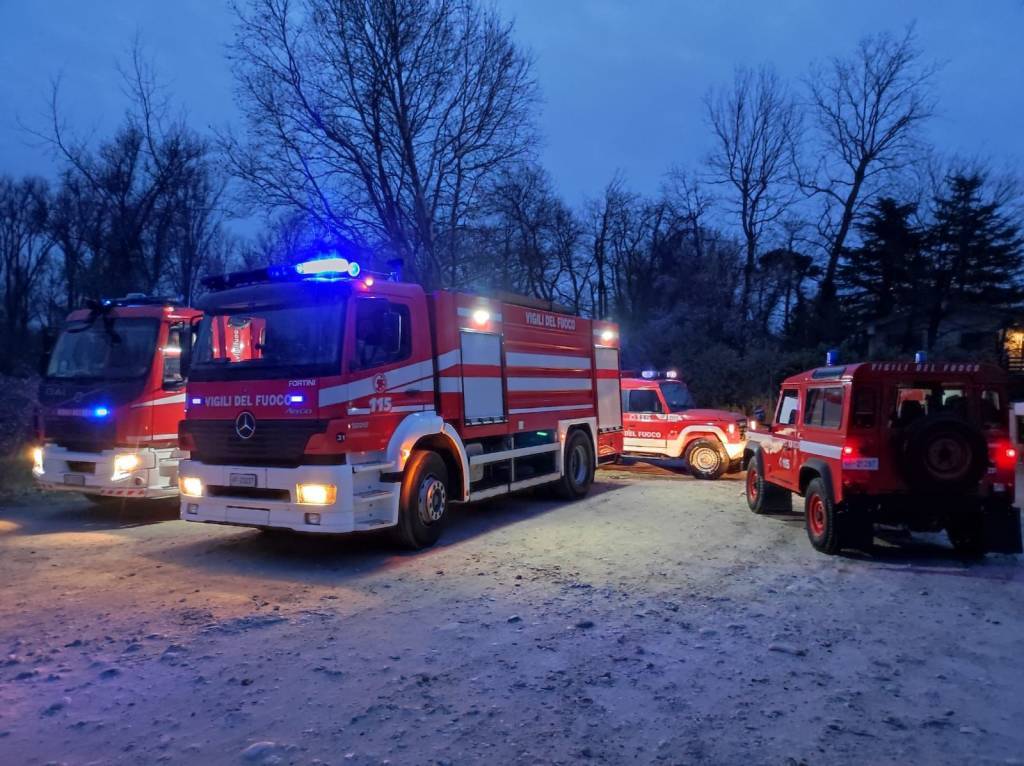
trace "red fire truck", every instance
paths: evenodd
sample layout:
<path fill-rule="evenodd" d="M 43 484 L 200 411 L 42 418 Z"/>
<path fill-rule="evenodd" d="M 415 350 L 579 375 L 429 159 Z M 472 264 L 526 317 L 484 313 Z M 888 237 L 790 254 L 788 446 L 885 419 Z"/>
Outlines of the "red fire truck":
<path fill-rule="evenodd" d="M 39 444 L 33 450 L 35 480 L 42 489 L 80 492 L 96 502 L 175 497 L 178 493 L 177 468 L 182 454 L 177 447 L 177 429 L 184 412 L 185 382 L 180 365 L 182 333 L 199 313 L 172 300 L 135 295 L 96 302 L 69 314 L 51 354 L 40 390 L 38 416 Z"/>
<path fill-rule="evenodd" d="M 688 388 L 675 371 L 660 372 L 647 369 L 641 373 L 624 374 L 622 380 L 624 435 L 625 453 L 684 459 L 695 478 L 718 479 L 723 473 L 739 471 L 745 442 L 746 420 L 741 414 L 720 410 L 698 408 Z"/>
<path fill-rule="evenodd" d="M 599 460 L 614 458 L 622 448 L 617 326 L 572 316 L 544 302 L 507 297 L 501 299 L 446 292 L 425 293 L 422 287 L 362 273 L 358 265 L 338 256 L 298 264 L 230 274 L 207 281 L 213 291 L 201 303 L 204 314 L 188 364 L 190 374 L 186 418 L 180 426 L 180 444 L 192 457 L 181 465 L 182 519 L 307 532 L 343 533 L 391 527 L 404 545 L 418 549 L 435 543 L 446 520 L 449 501 L 473 501 L 539 485 L 554 485 L 569 499 L 587 493 Z"/>

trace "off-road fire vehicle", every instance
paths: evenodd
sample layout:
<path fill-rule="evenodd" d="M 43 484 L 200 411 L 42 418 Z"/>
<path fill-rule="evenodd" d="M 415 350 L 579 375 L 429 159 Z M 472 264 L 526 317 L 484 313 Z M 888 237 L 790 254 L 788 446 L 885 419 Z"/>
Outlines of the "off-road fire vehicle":
<path fill-rule="evenodd" d="M 1013 506 L 1017 452 L 1008 435 L 1007 377 L 1001 369 L 986 364 L 891 362 L 826 366 L 791 377 L 783 382 L 772 426 L 751 425 L 744 457 L 747 505 L 755 513 L 790 510 L 792 493 L 804 497 L 805 529 L 814 548 L 832 555 L 844 548 L 869 548 L 873 540 L 874 524 L 898 525 L 913 531 L 945 531 L 956 550 L 970 557 L 988 552 L 1020 553 L 1021 547 L 1020 511 Z"/>
<path fill-rule="evenodd" d="M 721 410 L 699 408 L 685 383 L 672 370 L 662 373 L 648 370 L 641 373 L 625 373 L 621 382 L 623 405 L 624 451 L 630 454 L 677 458 L 684 458 L 692 474 L 700 479 L 716 479 L 726 472 L 739 471 L 745 443 L 746 419 L 738 413 Z"/>

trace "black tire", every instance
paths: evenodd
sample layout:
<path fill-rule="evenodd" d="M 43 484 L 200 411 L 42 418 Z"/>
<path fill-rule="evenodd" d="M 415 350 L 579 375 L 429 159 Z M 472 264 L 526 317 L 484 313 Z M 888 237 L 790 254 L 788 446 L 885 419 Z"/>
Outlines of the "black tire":
<path fill-rule="evenodd" d="M 946 529 L 947 536 L 955 551 L 963 557 L 974 559 L 981 558 L 986 552 L 983 528 L 983 519 L 980 514 L 961 515 L 949 520 Z"/>
<path fill-rule="evenodd" d="M 563 499 L 570 500 L 576 500 L 583 497 L 588 493 L 594 477 L 594 460 L 591 439 L 585 431 L 577 429 L 570 432 L 565 446 L 563 458 L 563 474 L 561 478 L 554 486 L 556 494 Z"/>
<path fill-rule="evenodd" d="M 748 508 L 755 514 L 778 513 L 792 511 L 791 492 L 768 482 L 764 477 L 762 464 L 759 458 L 753 456 L 748 463 L 745 483 Z"/>
<path fill-rule="evenodd" d="M 444 460 L 435 452 L 418 450 L 413 452 L 406 465 L 400 495 L 399 518 L 395 533 L 396 541 L 407 549 L 418 550 L 432 546 L 440 537 L 448 518 L 448 472 Z"/>
<path fill-rule="evenodd" d="M 685 452 L 684 458 L 691 474 L 696 478 L 706 480 L 714 480 L 720 478 L 725 472 L 729 465 L 728 457 L 721 445 L 717 440 L 703 438 L 697 439 L 688 446 Z"/>
<path fill-rule="evenodd" d="M 901 456 L 901 469 L 908 483 L 917 491 L 935 494 L 973 490 L 986 473 L 988 466 L 988 446 L 984 435 L 979 428 L 958 418 L 943 413 L 914 423 L 906 433 Z"/>
<path fill-rule="evenodd" d="M 822 479 L 816 478 L 809 483 L 805 492 L 805 525 L 808 537 L 813 547 L 820 552 L 830 555 L 836 555 L 843 547 L 839 516 L 835 504 Z"/>

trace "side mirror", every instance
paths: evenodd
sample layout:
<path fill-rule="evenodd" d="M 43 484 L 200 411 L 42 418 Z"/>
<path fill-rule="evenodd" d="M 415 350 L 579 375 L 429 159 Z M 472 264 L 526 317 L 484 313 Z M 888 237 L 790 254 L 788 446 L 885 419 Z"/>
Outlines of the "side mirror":
<path fill-rule="evenodd" d="M 181 349 L 179 359 L 179 367 L 183 385 L 188 380 L 190 370 L 198 320 L 194 320 L 187 324 L 181 329 L 180 342 Z"/>

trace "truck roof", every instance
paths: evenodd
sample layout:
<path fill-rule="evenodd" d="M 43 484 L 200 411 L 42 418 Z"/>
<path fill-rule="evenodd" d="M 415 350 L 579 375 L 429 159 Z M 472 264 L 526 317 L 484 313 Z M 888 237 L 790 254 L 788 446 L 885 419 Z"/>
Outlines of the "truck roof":
<path fill-rule="evenodd" d="M 130 318 L 165 318 L 173 320 L 181 319 L 186 320 L 201 314 L 199 310 L 187 306 L 173 305 L 145 304 L 147 305 L 134 305 L 114 306 L 108 309 L 108 314 L 113 317 Z M 87 320 L 91 315 L 93 310 L 86 308 L 73 310 L 67 317 L 65 321 Z"/>
<path fill-rule="evenodd" d="M 879 361 L 819 367 L 786 378 L 782 385 L 790 385 L 831 381 L 880 382 L 912 381 L 990 383 L 1004 385 L 1009 380 L 1004 370 L 994 364 L 966 362 L 925 362 Z"/>

